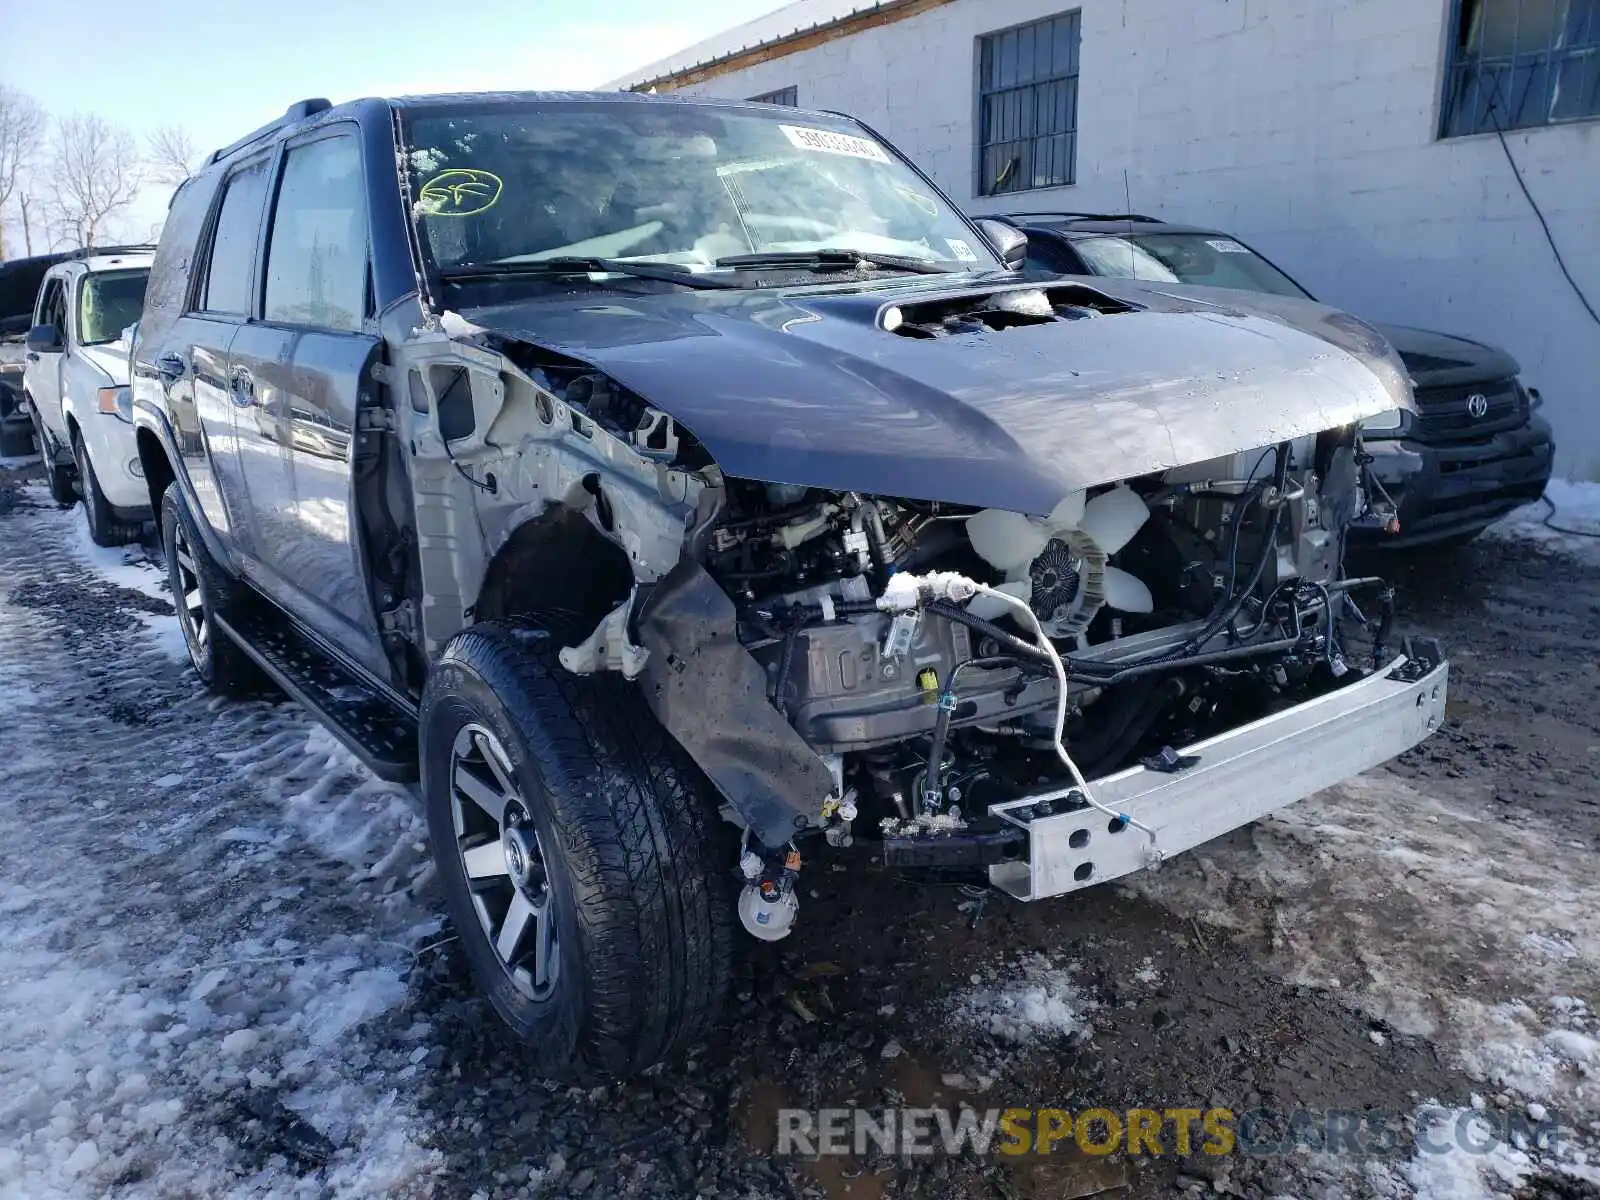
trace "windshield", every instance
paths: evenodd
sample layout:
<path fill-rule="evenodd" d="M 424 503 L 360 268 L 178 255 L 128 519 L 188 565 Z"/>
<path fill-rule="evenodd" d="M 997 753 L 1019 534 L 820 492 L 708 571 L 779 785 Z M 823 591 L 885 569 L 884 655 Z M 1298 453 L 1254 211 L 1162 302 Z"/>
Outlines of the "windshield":
<path fill-rule="evenodd" d="M 124 329 L 140 320 L 149 271 L 145 269 L 101 272 L 87 275 L 80 286 L 78 317 L 79 343 L 86 346 L 117 341 Z"/>
<path fill-rule="evenodd" d="M 1308 299 L 1308 294 L 1278 269 L 1238 241 L 1217 235 L 1194 233 L 1160 233 L 1129 236 L 1117 234 L 1096 235 L 1074 239 L 1073 246 L 1091 270 L 1098 275 L 1238 289 Z"/>
<path fill-rule="evenodd" d="M 850 121 L 810 114 L 628 102 L 578 102 L 401 111 L 411 195 L 425 253 L 436 270 L 577 256 L 677 264 L 696 272 L 732 272 L 717 260 L 739 255 L 838 249 L 908 258 L 948 269 L 991 269 L 1000 265 L 948 203 L 887 148 Z"/>

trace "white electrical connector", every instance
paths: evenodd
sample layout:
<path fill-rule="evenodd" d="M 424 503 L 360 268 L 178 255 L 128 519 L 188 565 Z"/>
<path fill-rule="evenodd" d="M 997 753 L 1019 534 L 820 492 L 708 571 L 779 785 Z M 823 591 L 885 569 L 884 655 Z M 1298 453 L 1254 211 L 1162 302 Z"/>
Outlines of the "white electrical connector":
<path fill-rule="evenodd" d="M 901 612 L 916 609 L 927 600 L 937 599 L 960 603 L 968 600 L 984 588 L 972 580 L 956 572 L 931 572 L 922 575 L 903 573 L 892 575 L 877 602 L 878 609 L 887 612 Z"/>

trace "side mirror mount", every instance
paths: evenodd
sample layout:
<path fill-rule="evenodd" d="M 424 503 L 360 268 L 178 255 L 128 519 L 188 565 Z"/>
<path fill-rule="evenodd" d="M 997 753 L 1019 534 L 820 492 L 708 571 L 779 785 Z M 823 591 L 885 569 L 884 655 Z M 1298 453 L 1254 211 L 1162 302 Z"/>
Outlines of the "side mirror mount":
<path fill-rule="evenodd" d="M 60 353 L 63 348 L 58 327 L 52 324 L 42 324 L 31 327 L 26 335 L 25 344 L 28 351 L 36 353 Z"/>
<path fill-rule="evenodd" d="M 975 223 L 991 243 L 1006 268 L 1013 271 L 1019 271 L 1025 266 L 1027 258 L 1028 238 L 1024 232 L 1008 222 L 993 218 L 978 218 Z"/>

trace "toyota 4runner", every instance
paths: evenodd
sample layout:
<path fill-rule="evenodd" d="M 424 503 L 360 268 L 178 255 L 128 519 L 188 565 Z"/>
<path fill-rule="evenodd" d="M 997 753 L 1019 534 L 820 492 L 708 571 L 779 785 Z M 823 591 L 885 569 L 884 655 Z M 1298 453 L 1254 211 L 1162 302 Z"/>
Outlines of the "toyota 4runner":
<path fill-rule="evenodd" d="M 890 867 L 973 872 L 1018 901 L 1057 896 L 1154 864 L 1412 747 L 1442 719 L 1448 666 L 1432 643 L 1394 641 L 1390 590 L 1342 571 L 1346 527 L 1369 507 L 1359 423 L 1412 404 L 1399 360 L 1369 325 L 1309 301 L 1199 303 L 1121 282 L 1023 282 L 1024 239 L 1003 223 L 971 223 L 893 147 L 850 118 L 754 104 L 633 95 L 527 94 L 298 103 L 281 119 L 217 153 L 174 197 L 131 356 L 139 448 L 194 669 L 210 688 L 233 692 L 267 677 L 311 708 L 382 777 L 417 782 L 449 911 L 478 981 L 544 1073 L 579 1078 L 633 1074 L 704 1034 L 729 975 L 733 929 L 781 939 L 797 920 L 803 863 L 870 834 Z"/>

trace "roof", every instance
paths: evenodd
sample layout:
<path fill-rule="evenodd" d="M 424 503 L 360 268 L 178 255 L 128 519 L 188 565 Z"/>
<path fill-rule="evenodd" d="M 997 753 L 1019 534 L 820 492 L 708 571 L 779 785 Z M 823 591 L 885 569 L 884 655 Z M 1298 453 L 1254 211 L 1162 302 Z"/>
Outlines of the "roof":
<path fill-rule="evenodd" d="M 83 260 L 89 273 L 118 269 L 136 269 L 142 267 L 148 267 L 152 264 L 154 255 L 152 250 L 142 249 L 134 251 L 103 255 L 89 255 Z"/>
<path fill-rule="evenodd" d="M 1141 215 L 1049 213 L 1017 213 L 1013 214 L 993 214 L 1024 229 L 1039 229 L 1062 233 L 1121 235 L 1148 233 L 1191 234 L 1222 237 L 1231 235 L 1212 228 L 1173 223 Z"/>
<path fill-rule="evenodd" d="M 638 69 L 604 86 L 615 89 L 642 88 L 685 72 L 717 63 L 746 52 L 772 46 L 794 37 L 836 24 L 851 17 L 899 7 L 911 0 L 796 0 L 773 12 L 732 28 Z"/>

